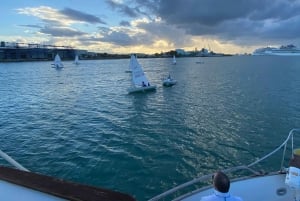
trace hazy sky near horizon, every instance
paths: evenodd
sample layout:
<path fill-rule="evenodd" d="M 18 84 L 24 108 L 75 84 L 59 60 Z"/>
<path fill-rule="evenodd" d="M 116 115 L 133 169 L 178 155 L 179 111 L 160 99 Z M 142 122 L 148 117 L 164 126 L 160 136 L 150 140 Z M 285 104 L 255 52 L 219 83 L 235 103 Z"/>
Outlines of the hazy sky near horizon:
<path fill-rule="evenodd" d="M 78 0 L 28 0 L 24 1 L 18 0 L 11 0 L 1 4 L 0 21 L 1 25 L 0 34 L 0 41 L 66 45 L 98 52 L 121 53 L 139 52 L 152 53 L 182 48 L 189 50 L 205 48 L 210 49 L 216 52 L 235 53 L 251 52 L 258 47 L 287 45 L 292 44 L 300 46 L 300 0 L 90 0 L 86 1 Z"/>

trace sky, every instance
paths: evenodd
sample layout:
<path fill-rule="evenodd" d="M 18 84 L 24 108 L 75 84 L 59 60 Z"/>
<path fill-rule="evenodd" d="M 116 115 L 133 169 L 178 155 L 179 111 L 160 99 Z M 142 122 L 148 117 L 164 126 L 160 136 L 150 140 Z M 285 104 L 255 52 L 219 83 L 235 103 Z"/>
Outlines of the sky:
<path fill-rule="evenodd" d="M 48 45 L 63 45 L 95 52 L 120 53 L 158 53 L 178 49 L 192 50 L 205 48 L 218 53 L 251 53 L 256 49 L 261 47 L 272 46 L 278 47 L 282 45 L 294 44 L 300 48 L 300 0 L 85 0 L 9 0 L 1 5 L 0 20 L 0 41 L 11 42 L 36 43 Z"/>

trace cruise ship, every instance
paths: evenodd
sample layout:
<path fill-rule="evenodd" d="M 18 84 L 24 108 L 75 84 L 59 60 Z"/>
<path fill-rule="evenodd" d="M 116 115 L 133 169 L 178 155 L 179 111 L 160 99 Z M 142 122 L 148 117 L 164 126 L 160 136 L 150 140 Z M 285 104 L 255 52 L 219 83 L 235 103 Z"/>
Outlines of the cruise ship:
<path fill-rule="evenodd" d="M 269 55 L 286 56 L 300 56 L 300 49 L 295 46 L 291 44 L 286 46 L 281 46 L 280 48 L 270 47 L 256 49 L 253 53 L 253 55 Z"/>

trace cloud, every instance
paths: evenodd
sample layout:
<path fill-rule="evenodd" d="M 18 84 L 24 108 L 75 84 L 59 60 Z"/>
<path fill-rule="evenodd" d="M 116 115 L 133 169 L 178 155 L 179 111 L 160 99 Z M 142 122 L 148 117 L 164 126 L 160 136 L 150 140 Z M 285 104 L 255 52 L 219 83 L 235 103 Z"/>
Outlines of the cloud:
<path fill-rule="evenodd" d="M 44 6 L 40 6 L 38 7 L 28 7 L 16 9 L 18 13 L 19 14 L 20 14 L 37 17 L 43 21 L 48 22 L 53 22 L 57 24 L 65 25 L 66 26 L 71 24 L 74 23 L 74 20 L 70 20 L 66 15 L 62 14 L 56 9 L 51 8 L 51 7 Z"/>
<path fill-rule="evenodd" d="M 193 42 L 189 36 L 185 34 L 182 30 L 175 27 L 171 25 L 168 25 L 163 22 L 155 21 L 144 20 L 140 20 L 132 21 L 130 27 L 110 27 L 112 28 L 105 27 L 101 27 L 99 31 L 100 36 L 97 37 L 97 40 L 102 42 L 111 43 L 119 47 L 124 46 L 129 47 L 138 46 L 142 46 L 153 47 L 158 45 L 156 44 L 164 44 L 164 49 L 167 48 L 172 49 L 178 47 L 182 47 L 188 44 L 192 44 Z"/>
<path fill-rule="evenodd" d="M 42 28 L 42 26 L 38 25 L 19 25 L 19 26 L 31 28 Z"/>
<path fill-rule="evenodd" d="M 272 19 L 284 20 L 299 14 L 300 10 L 299 11 L 300 6 L 298 1 L 272 0 L 253 0 L 249 1 L 245 0 L 228 0 L 224 1 L 218 0 L 188 0 L 184 1 L 178 0 L 165 0 L 160 2 L 159 7 L 155 10 L 156 14 L 166 21 L 176 25 L 185 24 L 200 24 L 210 26 L 214 26 L 222 23 L 228 21 L 240 19 L 249 19 L 254 21 Z"/>
<path fill-rule="evenodd" d="M 38 25 L 19 25 L 21 26 L 33 28 L 39 28 L 39 33 L 46 34 L 55 37 L 73 37 L 85 35 L 86 33 L 78 30 L 71 26 L 77 23 L 89 23 L 96 24 L 94 23 L 102 24 L 106 24 L 101 19 L 95 16 L 82 12 L 68 8 L 62 10 L 58 10 L 50 7 L 42 6 L 37 7 L 29 7 L 17 9 L 17 13 L 32 16 L 39 18 L 43 22 Z"/>
<path fill-rule="evenodd" d="M 261 36 L 264 38 L 268 38 L 271 36 L 272 39 L 290 39 L 288 40 L 295 39 L 300 39 L 300 35 L 296 33 L 300 33 L 300 27 L 299 25 L 300 17 L 299 16 L 286 20 L 282 21 L 280 24 L 276 23 L 275 25 L 275 23 L 270 26 L 262 31 Z"/>
<path fill-rule="evenodd" d="M 134 45 L 136 44 L 135 40 L 126 33 L 122 31 L 111 31 L 113 32 L 106 33 L 100 40 L 103 42 L 107 42 L 112 43 L 116 45 L 123 46 L 127 46 Z"/>
<path fill-rule="evenodd" d="M 130 22 L 130 26 L 110 27 L 99 27 L 99 31 L 98 34 L 95 38 L 99 41 L 113 44 L 120 47 L 123 46 L 129 47 L 136 46 L 149 46 L 153 44 L 157 40 L 157 36 L 149 32 L 141 26 L 139 26 L 142 21 L 138 23 L 134 22 Z"/>
<path fill-rule="evenodd" d="M 66 27 L 65 28 L 59 27 L 47 27 L 47 26 L 45 27 L 40 29 L 40 32 L 56 37 L 69 37 L 80 36 L 86 34 L 86 33 L 79 31 Z"/>
<path fill-rule="evenodd" d="M 122 20 L 119 24 L 122 26 L 130 26 L 130 22 Z"/>
<path fill-rule="evenodd" d="M 135 30 L 134 29 L 136 28 L 118 28 L 114 27 L 116 28 L 103 28 L 99 31 L 101 36 L 97 36 L 98 40 L 102 42 L 112 43 L 113 44 L 117 46 L 129 46 L 140 45 L 151 44 L 152 41 L 147 33 L 142 33 Z"/>
<path fill-rule="evenodd" d="M 170 27 L 175 27 L 191 37 L 200 36 L 226 41 L 230 41 L 237 44 L 247 44 L 247 40 L 255 44 L 259 44 L 267 39 L 270 41 L 280 40 L 285 41 L 287 36 L 291 40 L 299 40 L 300 1 L 296 0 L 228 0 L 224 1 L 220 0 L 166 0 L 162 1 L 158 0 L 135 0 L 135 4 L 148 8 L 146 10 L 156 17 L 161 19 L 164 24 Z M 161 29 L 159 34 L 161 35 L 164 31 L 168 36 L 168 29 Z"/>
<path fill-rule="evenodd" d="M 58 10 L 50 7 L 44 6 L 40 6 L 38 7 L 28 7 L 16 9 L 19 14 L 22 14 L 36 17 L 46 22 L 55 22 L 56 24 L 69 25 L 76 23 L 90 23 L 94 24 L 97 23 L 102 24 L 106 24 L 104 21 L 97 17 L 80 11 L 69 8 L 65 8 L 62 10 Z"/>
<path fill-rule="evenodd" d="M 137 8 L 132 8 L 123 3 L 111 0 L 106 0 L 107 4 L 114 10 L 118 10 L 120 13 L 125 14 L 125 15 L 133 18 L 138 17 L 139 13 L 139 12 Z"/>
<path fill-rule="evenodd" d="M 83 12 L 69 8 L 65 8 L 65 9 L 59 11 L 59 13 L 60 13 L 64 15 L 69 17 L 67 18 L 74 20 L 74 21 L 78 21 L 90 23 L 95 24 L 95 23 L 106 24 L 106 23 L 99 18 L 93 15 L 87 14 Z"/>
<path fill-rule="evenodd" d="M 60 10 L 45 6 L 21 8 L 17 10 L 19 14 L 33 16 L 39 19 L 42 23 L 35 24 L 20 25 L 29 28 L 39 29 L 40 32 L 57 38 L 60 36 L 78 38 L 82 44 L 98 44 L 122 48 L 133 48 L 133 46 L 146 47 L 148 48 L 153 47 L 154 51 L 161 51 L 158 44 L 163 44 L 162 48 L 168 48 L 172 49 L 178 48 L 203 47 L 208 40 L 213 41 L 220 47 L 245 46 L 249 47 L 257 45 L 268 44 L 266 45 L 293 43 L 300 40 L 299 31 L 300 33 L 300 0 L 196 0 L 106 0 L 105 2 L 116 15 L 110 16 L 106 16 L 105 21 L 95 15 L 72 9 L 68 7 Z M 85 28 L 82 24 L 92 24 L 88 29 L 93 29 L 93 25 L 100 24 L 99 32 L 93 32 L 87 33 L 80 31 L 80 28 Z M 123 18 L 119 20 L 119 25 L 113 25 L 109 24 L 109 17 L 113 18 L 113 23 L 115 23 L 116 19 L 121 12 Z"/>
<path fill-rule="evenodd" d="M 253 8 L 257 8 L 259 4 L 259 6 L 264 6 L 261 2 L 261 0 L 254 0 L 250 1 L 244 0 L 228 0 L 224 1 L 218 0 L 188 0 L 184 1 L 176 0 L 173 1 L 167 0 L 160 2 L 159 7 L 156 11 L 159 16 L 164 20 L 170 23 L 178 25 L 187 24 L 199 24 L 209 26 L 214 26 L 220 24 L 225 21 L 237 19 L 246 17 L 250 13 Z"/>
<path fill-rule="evenodd" d="M 148 40 L 154 41 L 153 42 L 153 43 L 158 40 L 163 40 L 167 42 L 172 46 L 177 47 L 182 47 L 185 45 L 192 43 L 191 38 L 190 36 L 186 34 L 184 30 L 180 29 L 175 26 L 166 23 L 161 21 L 148 21 L 150 22 L 145 21 L 141 21 L 136 24 L 137 28 L 142 30 L 146 33 L 147 33 Z"/>

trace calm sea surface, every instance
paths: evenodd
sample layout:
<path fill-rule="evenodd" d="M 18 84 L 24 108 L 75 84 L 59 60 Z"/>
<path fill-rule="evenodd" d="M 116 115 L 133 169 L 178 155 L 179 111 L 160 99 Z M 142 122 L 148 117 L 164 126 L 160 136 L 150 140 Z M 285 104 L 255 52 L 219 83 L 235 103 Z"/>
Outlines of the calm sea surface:
<path fill-rule="evenodd" d="M 0 148 L 15 159 L 29 170 L 74 181 L 116 190 L 130 194 L 140 201 L 146 200 L 170 188 L 196 177 L 216 170 L 249 163 L 272 150 L 285 139 L 290 129 L 300 126 L 300 57 L 235 56 L 214 58 L 178 58 L 175 66 L 171 65 L 171 59 L 139 59 L 151 83 L 158 86 L 156 93 L 128 95 L 127 90 L 131 84 L 130 74 L 125 72 L 128 68 L 129 60 L 109 60 L 83 61 L 77 66 L 70 61 L 64 62 L 65 68 L 61 70 L 52 69 L 49 62 L 0 63 Z M 172 88 L 162 88 L 162 80 L 169 72 L 179 83 Z M 205 63 L 197 64 L 200 60 Z M 0 160 L 4 165 L 6 161 Z"/>

